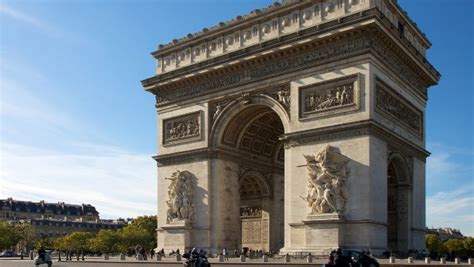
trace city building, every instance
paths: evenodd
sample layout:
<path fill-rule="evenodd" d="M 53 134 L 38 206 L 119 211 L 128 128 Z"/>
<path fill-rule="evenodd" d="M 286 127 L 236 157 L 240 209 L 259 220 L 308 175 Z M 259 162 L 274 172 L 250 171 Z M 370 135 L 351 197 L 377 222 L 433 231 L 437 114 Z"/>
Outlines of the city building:
<path fill-rule="evenodd" d="M 466 238 L 461 232 L 459 229 L 455 229 L 447 227 L 443 228 L 428 228 L 427 233 L 427 234 L 431 234 L 439 237 L 439 239 L 444 241 L 450 239 L 462 239 Z"/>
<path fill-rule="evenodd" d="M 76 205 L 74 204 L 67 204 L 63 202 L 53 203 L 48 203 L 44 201 L 36 202 L 15 200 L 11 198 L 0 200 L 0 221 L 5 221 L 11 223 L 24 223 L 31 224 L 37 235 L 47 237 L 53 237 L 62 236 L 77 231 L 84 231 L 96 233 L 102 229 L 116 230 L 128 225 L 131 219 L 104 220 L 99 218 L 99 213 L 94 206 L 87 204 Z"/>

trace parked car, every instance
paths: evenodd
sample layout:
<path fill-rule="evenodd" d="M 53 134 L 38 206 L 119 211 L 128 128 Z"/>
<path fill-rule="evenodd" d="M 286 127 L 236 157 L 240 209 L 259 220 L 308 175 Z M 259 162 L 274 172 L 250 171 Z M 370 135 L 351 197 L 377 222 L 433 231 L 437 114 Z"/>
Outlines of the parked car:
<path fill-rule="evenodd" d="M 15 252 L 6 250 L 4 250 L 4 251 L 0 253 L 0 257 L 16 257 L 18 256 Z"/>
<path fill-rule="evenodd" d="M 339 257 L 339 265 L 336 265 L 336 254 L 333 252 L 331 252 L 330 259 L 328 263 L 323 265 L 323 267 L 333 267 L 337 266 L 352 267 L 379 267 L 380 265 L 377 260 L 366 253 L 360 251 L 352 250 L 341 250 L 341 254 Z"/>

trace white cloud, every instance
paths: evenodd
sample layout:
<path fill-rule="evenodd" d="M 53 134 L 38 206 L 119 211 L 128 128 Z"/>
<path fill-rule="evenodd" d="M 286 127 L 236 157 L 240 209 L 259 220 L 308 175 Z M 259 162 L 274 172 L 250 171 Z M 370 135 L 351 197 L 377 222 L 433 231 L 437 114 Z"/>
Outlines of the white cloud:
<path fill-rule="evenodd" d="M 97 146 L 90 144 L 83 145 L 91 150 L 91 154 L 79 148 L 77 152 L 69 153 L 11 144 L 3 144 L 2 149 L 0 171 L 0 198 L 11 197 L 26 200 L 64 201 L 71 203 L 90 203 L 98 209 L 102 217 L 134 217 L 147 214 L 156 214 L 156 165 L 149 155 L 128 152 L 116 147 Z"/>
<path fill-rule="evenodd" d="M 23 23 L 27 24 L 36 28 L 42 30 L 52 33 L 57 33 L 58 31 L 57 29 L 45 22 L 33 16 L 20 11 L 11 7 L 7 6 L 3 4 L 0 4 L 0 13 L 11 18 L 20 22 Z"/>
<path fill-rule="evenodd" d="M 439 192 L 434 195 L 427 198 L 427 218 L 428 226 L 441 227 L 451 227 L 461 229 L 464 235 L 474 236 L 474 185 L 462 185 L 458 190 L 447 192 Z"/>
<path fill-rule="evenodd" d="M 45 20 L 39 18 L 30 14 L 28 14 L 10 6 L 5 5 L 0 3 L 0 15 L 10 18 L 16 21 L 32 27 L 41 32 L 62 40 L 63 41 L 68 41 L 80 45 L 96 45 L 91 38 L 85 38 L 76 33 L 73 34 L 72 32 L 76 32 L 72 29 L 62 29 L 53 24 L 49 23 Z"/>

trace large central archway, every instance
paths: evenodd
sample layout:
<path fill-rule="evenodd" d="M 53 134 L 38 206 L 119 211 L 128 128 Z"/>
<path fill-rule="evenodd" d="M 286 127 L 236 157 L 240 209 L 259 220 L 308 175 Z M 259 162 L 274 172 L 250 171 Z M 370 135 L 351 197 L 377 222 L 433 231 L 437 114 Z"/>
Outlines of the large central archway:
<path fill-rule="evenodd" d="M 257 104 L 250 104 L 240 101 L 226 108 L 219 118 L 221 120 L 219 124 L 215 124 L 214 146 L 224 153 L 232 155 L 232 161 L 238 165 L 238 178 L 239 191 L 232 204 L 232 213 L 225 211 L 218 216 L 225 218 L 239 218 L 231 220 L 239 225 L 229 223 L 228 225 L 237 235 L 228 234 L 224 241 L 229 245 L 228 249 L 250 250 L 277 251 L 284 246 L 284 230 L 283 226 L 284 214 L 284 152 L 283 143 L 278 138 L 285 132 L 283 124 L 277 112 L 273 109 L 264 101 Z M 231 245 L 238 243 L 236 248 Z"/>

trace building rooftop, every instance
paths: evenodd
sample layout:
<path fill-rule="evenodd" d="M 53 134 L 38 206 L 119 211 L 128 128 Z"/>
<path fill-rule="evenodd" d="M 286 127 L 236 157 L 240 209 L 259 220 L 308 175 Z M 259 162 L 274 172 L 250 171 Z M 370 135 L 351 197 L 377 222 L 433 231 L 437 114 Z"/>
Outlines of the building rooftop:
<path fill-rule="evenodd" d="M 63 202 L 54 203 L 50 203 L 43 201 L 36 202 L 16 200 L 10 198 L 6 199 L 0 199 L 0 209 L 2 210 L 6 208 L 15 211 L 20 212 L 43 213 L 48 213 L 60 215 L 87 216 L 98 216 L 99 214 L 95 207 L 89 204 L 83 204 L 79 205 L 75 204 L 67 204 Z"/>

